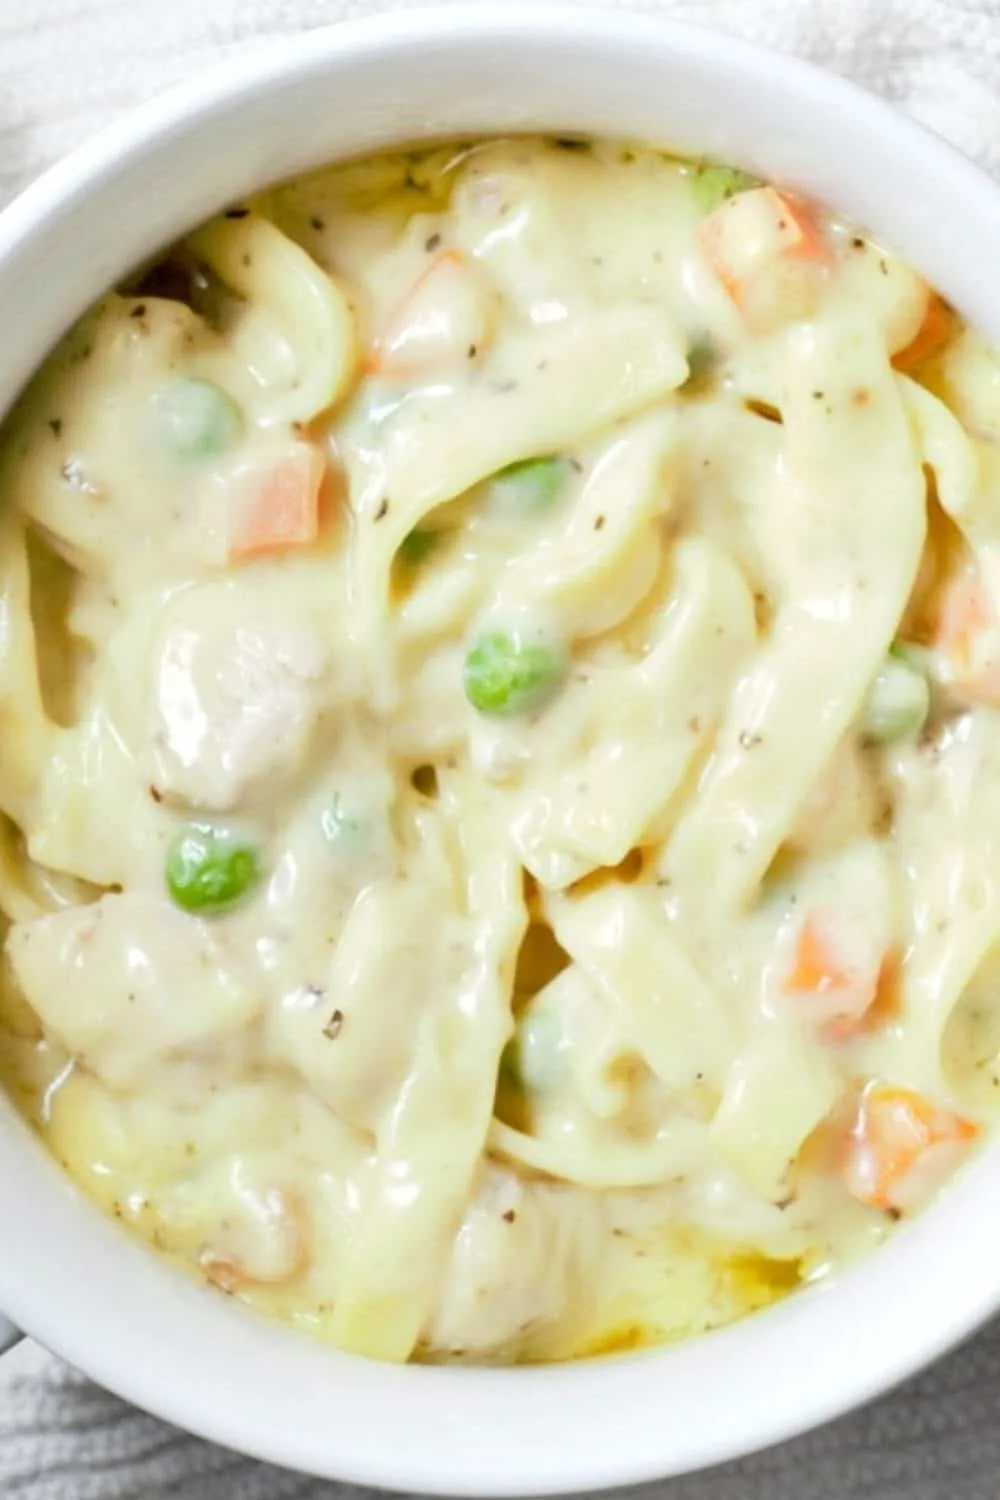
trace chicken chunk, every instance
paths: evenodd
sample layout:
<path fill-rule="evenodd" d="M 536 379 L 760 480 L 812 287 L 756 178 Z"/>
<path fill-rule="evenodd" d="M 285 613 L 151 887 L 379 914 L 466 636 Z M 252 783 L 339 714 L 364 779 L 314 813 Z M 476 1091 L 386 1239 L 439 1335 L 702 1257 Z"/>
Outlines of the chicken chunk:
<path fill-rule="evenodd" d="M 325 645 L 309 624 L 292 619 L 278 596 L 251 588 L 244 579 L 239 588 L 222 581 L 189 588 L 176 595 L 165 610 L 155 653 L 153 698 L 150 710 L 151 780 L 168 801 L 200 809 L 232 810 L 274 794 L 276 785 L 293 777 L 305 758 L 324 706 Z"/>
<path fill-rule="evenodd" d="M 558 1325 L 579 1310 L 582 1287 L 594 1283 L 604 1226 L 598 1201 L 576 1189 L 525 1181 L 505 1169 L 489 1167 L 457 1233 L 440 1300 L 424 1334 L 424 1346 L 432 1352 L 481 1359 L 492 1355 L 505 1362 L 530 1350 L 530 1339 L 535 1332 L 551 1336 Z"/>
<path fill-rule="evenodd" d="M 142 895 L 108 894 L 95 904 L 67 909 L 39 919 L 14 924 L 7 939 L 8 954 L 20 989 L 47 1029 L 72 1055 L 111 1089 L 127 1093 L 157 1088 L 157 1070 L 211 1051 L 245 1031 L 259 1009 L 253 980 L 207 925 L 173 909 L 165 900 Z"/>

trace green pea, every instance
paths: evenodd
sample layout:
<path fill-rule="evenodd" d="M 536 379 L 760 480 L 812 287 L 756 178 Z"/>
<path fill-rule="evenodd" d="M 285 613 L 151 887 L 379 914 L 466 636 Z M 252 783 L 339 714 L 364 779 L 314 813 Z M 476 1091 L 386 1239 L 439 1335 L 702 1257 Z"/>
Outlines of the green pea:
<path fill-rule="evenodd" d="M 161 441 L 174 458 L 186 463 L 193 463 L 223 452 L 233 444 L 242 430 L 243 421 L 240 409 L 233 399 L 217 385 L 207 380 L 186 377 L 175 379 L 153 393 L 152 401 Z"/>
<path fill-rule="evenodd" d="M 684 388 L 690 388 L 702 385 L 712 376 L 718 363 L 719 353 L 713 342 L 708 337 L 698 337 L 693 339 L 687 351 L 688 373 Z"/>
<path fill-rule="evenodd" d="M 543 513 L 555 504 L 569 475 L 570 467 L 564 458 L 555 456 L 528 459 L 514 463 L 499 471 L 492 479 L 490 485 L 491 500 L 501 509 L 515 515 L 529 515 Z"/>
<path fill-rule="evenodd" d="M 166 858 L 165 877 L 168 892 L 175 903 L 187 912 L 210 914 L 231 906 L 246 894 L 260 877 L 256 849 L 231 835 L 200 824 L 191 824 L 179 834 L 169 847 Z"/>
<path fill-rule="evenodd" d="M 405 537 L 398 550 L 398 555 L 407 565 L 415 567 L 420 564 L 437 545 L 440 539 L 439 532 L 419 528 L 415 528 Z"/>
<path fill-rule="evenodd" d="M 501 1054 L 499 1068 L 501 1075 L 517 1086 L 521 1086 L 520 1064 L 518 1043 L 516 1035 L 508 1040 Z"/>
<path fill-rule="evenodd" d="M 916 735 L 926 722 L 930 704 L 930 692 L 926 676 L 899 653 L 891 651 L 869 690 L 861 713 L 861 729 L 869 738 L 885 744 Z"/>
<path fill-rule="evenodd" d="M 568 659 L 564 649 L 536 635 L 527 635 L 519 631 L 489 630 L 480 635 L 467 654 L 464 669 L 464 686 L 467 699 L 480 713 L 491 715 L 515 715 L 539 708 L 552 698 L 561 686 L 568 672 Z"/>
<path fill-rule="evenodd" d="M 321 827 L 326 839 L 341 852 L 345 853 L 356 849 L 363 840 L 368 828 L 368 821 L 356 807 L 352 808 L 340 792 L 334 794 L 332 801 L 321 813 Z"/>
<path fill-rule="evenodd" d="M 909 641 L 894 641 L 889 650 L 889 657 L 902 663 L 929 681 L 933 675 L 932 654 L 928 647 Z"/>
<path fill-rule="evenodd" d="M 718 164 L 704 163 L 694 168 L 690 179 L 697 205 L 705 215 L 710 213 L 731 197 L 758 185 L 758 180 L 740 169 Z"/>
<path fill-rule="evenodd" d="M 530 1093 L 543 1093 L 557 1085 L 567 1072 L 569 1043 L 560 1018 L 553 1010 L 532 1005 L 519 1016 L 514 1035 L 507 1044 L 501 1057 L 501 1069 L 514 1084 Z"/>

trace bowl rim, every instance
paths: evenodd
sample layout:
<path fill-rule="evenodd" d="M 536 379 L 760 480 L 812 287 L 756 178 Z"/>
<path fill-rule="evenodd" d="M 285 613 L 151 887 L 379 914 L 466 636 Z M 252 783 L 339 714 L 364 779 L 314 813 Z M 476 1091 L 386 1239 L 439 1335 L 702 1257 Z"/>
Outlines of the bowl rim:
<path fill-rule="evenodd" d="M 957 1214 L 989 1230 L 952 1249 L 947 1305 L 938 1290 L 926 1300 L 937 1312 L 915 1332 L 909 1300 L 941 1253 L 940 1210 L 925 1216 L 831 1286 L 684 1345 L 602 1362 L 509 1371 L 378 1367 L 321 1349 L 324 1366 L 358 1388 L 358 1401 L 415 1402 L 422 1422 L 440 1415 L 440 1435 L 459 1437 L 463 1421 L 496 1407 L 501 1426 L 513 1417 L 530 1425 L 532 1407 L 574 1407 L 578 1440 L 553 1453 L 542 1432 L 517 1451 L 510 1433 L 480 1430 L 481 1445 L 441 1454 L 431 1434 L 419 1451 L 412 1420 L 403 1439 L 373 1443 L 370 1433 L 346 1431 L 330 1446 L 317 1429 L 308 1435 L 280 1430 L 265 1406 L 254 1412 L 247 1392 L 216 1391 L 214 1400 L 193 1361 L 189 1381 L 165 1378 L 123 1324 L 79 1289 L 51 1295 L 44 1276 L 35 1283 L 0 1248 L 0 1305 L 30 1333 L 117 1395 L 193 1433 L 267 1461 L 314 1474 L 379 1487 L 440 1494 L 514 1495 L 591 1490 L 665 1477 L 729 1460 L 799 1434 L 885 1391 L 955 1344 L 1000 1307 L 1000 1263 L 989 1249 L 1000 1241 L 1000 1163 L 993 1164 L 992 1210 L 981 1201 L 982 1163 L 947 1194 Z M 832 114 L 841 108 L 893 142 L 895 150 L 950 178 L 950 192 L 1000 239 L 1000 194 L 985 174 L 941 139 L 851 83 L 804 62 L 668 17 L 562 3 L 511 7 L 499 1 L 458 8 L 443 5 L 352 20 L 259 44 L 169 89 L 112 123 L 33 183 L 0 214 L 0 281 L 11 258 L 56 218 L 160 143 L 228 110 L 261 88 L 389 51 L 414 55 L 434 41 L 488 45 L 502 35 L 536 44 L 647 47 L 691 62 L 755 75 L 755 87 L 798 88 Z M 645 1432 L 628 1417 L 640 1388 L 692 1378 L 702 1391 L 711 1389 L 711 1368 L 779 1370 L 795 1350 L 803 1363 L 781 1372 L 782 1401 L 747 1388 L 744 1405 L 715 1415 L 723 1433 L 692 1420 L 689 1430 Z M 819 1314 L 841 1297 L 853 1298 L 862 1366 L 845 1358 L 851 1340 L 845 1336 L 833 1374 L 813 1370 L 823 1358 L 807 1359 L 814 1326 L 834 1335 L 836 1315 Z M 184 1287 L 175 1301 L 207 1326 L 228 1327 L 233 1346 L 258 1351 L 266 1341 L 236 1327 L 250 1315 L 219 1307 L 201 1289 Z M 322 1369 L 298 1336 L 281 1331 L 272 1344 L 297 1368 Z M 108 1253 L 124 1266 L 139 1247 L 125 1247 L 109 1225 Z M 611 1409 L 610 1440 L 601 1446 L 587 1434 Z M 880 1353 L 872 1331 L 889 1344 Z"/>

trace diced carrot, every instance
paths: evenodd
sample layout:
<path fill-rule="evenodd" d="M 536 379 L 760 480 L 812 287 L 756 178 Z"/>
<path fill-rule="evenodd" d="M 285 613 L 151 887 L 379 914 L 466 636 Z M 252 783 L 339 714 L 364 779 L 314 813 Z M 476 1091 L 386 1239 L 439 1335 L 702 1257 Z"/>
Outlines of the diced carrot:
<path fill-rule="evenodd" d="M 901 999 L 900 995 L 901 963 L 899 950 L 891 950 L 884 958 L 880 967 L 874 997 L 863 1019 L 862 1031 L 873 1031 L 892 1021 L 899 1015 Z"/>
<path fill-rule="evenodd" d="M 709 262 L 722 284 L 738 306 L 743 306 L 755 277 L 779 260 L 786 259 L 822 264 L 830 259 L 830 248 L 815 214 L 809 205 L 789 194 L 781 194 L 771 186 L 746 191 L 729 199 L 702 221 L 698 233 Z"/>
<path fill-rule="evenodd" d="M 958 668 L 968 667 L 972 660 L 976 637 L 991 621 L 991 610 L 982 582 L 975 574 L 963 572 L 950 580 L 943 588 L 938 605 L 936 643 Z"/>
<path fill-rule="evenodd" d="M 474 301 L 468 258 L 461 251 L 449 249 L 436 256 L 420 273 L 371 346 L 363 362 L 363 373 L 370 375 L 404 375 L 418 372 L 426 362 L 428 356 L 420 348 L 442 333 L 441 329 L 427 327 L 429 321 L 435 321 L 436 309 L 429 308 L 422 314 L 421 303 L 427 300 L 429 293 L 455 297 L 461 286 L 467 294 L 466 301 Z M 463 353 L 475 346 L 483 331 L 473 309 L 465 307 L 466 316 L 458 335 Z M 408 342 L 414 346 L 408 350 L 406 346 Z"/>
<path fill-rule="evenodd" d="M 923 319 L 916 333 L 910 342 L 893 356 L 892 363 L 897 370 L 907 372 L 914 370 L 941 351 L 955 333 L 957 326 L 957 317 L 950 305 L 933 290 L 928 289 L 927 300 Z"/>
<path fill-rule="evenodd" d="M 860 1014 L 834 1016 L 824 1026 L 825 1035 L 832 1041 L 847 1041 L 853 1037 L 872 1033 L 887 1025 L 898 1015 L 900 1003 L 899 981 L 900 965 L 898 953 L 894 951 L 887 954 L 880 965 L 871 1001 Z"/>
<path fill-rule="evenodd" d="M 889 961 L 884 958 L 878 969 L 847 965 L 838 955 L 824 923 L 815 914 L 808 917 L 799 930 L 791 966 L 783 979 L 783 987 L 787 992 L 814 1002 L 816 1023 L 830 1040 L 841 1041 L 878 1024 L 872 1012 L 879 1002 L 884 974 L 888 985 Z"/>
<path fill-rule="evenodd" d="M 960 703 L 1000 706 L 1000 618 L 988 585 L 981 572 L 967 559 L 964 564 L 954 568 L 938 587 L 930 616 L 930 643 L 946 660 L 945 686 L 950 697 Z"/>
<path fill-rule="evenodd" d="M 846 1182 L 853 1195 L 869 1205 L 888 1211 L 898 1209 L 905 1195 L 906 1180 L 922 1166 L 926 1166 L 931 1153 L 938 1148 L 966 1146 L 978 1136 L 978 1126 L 946 1108 L 938 1106 L 911 1089 L 875 1083 L 863 1090 L 847 1139 L 842 1164 Z"/>
<path fill-rule="evenodd" d="M 848 1090 L 803 1141 L 795 1158 L 794 1169 L 796 1176 L 803 1174 L 832 1177 L 841 1177 L 844 1171 L 846 1143 L 856 1116 L 857 1100 Z"/>
<path fill-rule="evenodd" d="M 814 206 L 800 196 L 786 192 L 777 195 L 784 211 L 791 217 L 798 237 L 797 242 L 785 252 L 799 259 L 826 263 L 831 257 L 831 246 L 823 230 L 820 218 Z"/>
<path fill-rule="evenodd" d="M 317 447 L 295 442 L 286 454 L 256 475 L 248 476 L 242 485 L 237 486 L 229 538 L 229 558 L 236 561 L 282 552 L 314 541 L 318 531 L 319 495 L 326 469 L 325 457 Z"/>
<path fill-rule="evenodd" d="M 946 581 L 939 594 L 932 643 L 946 658 L 951 670 L 948 686 L 949 693 L 960 702 L 993 706 L 1000 705 L 1000 662 L 998 658 L 997 615 L 981 575 L 966 568 Z"/>
<path fill-rule="evenodd" d="M 793 966 L 786 978 L 786 987 L 792 990 L 825 995 L 832 990 L 841 989 L 853 984 L 854 975 L 839 965 L 816 921 L 809 917 L 801 928 Z"/>

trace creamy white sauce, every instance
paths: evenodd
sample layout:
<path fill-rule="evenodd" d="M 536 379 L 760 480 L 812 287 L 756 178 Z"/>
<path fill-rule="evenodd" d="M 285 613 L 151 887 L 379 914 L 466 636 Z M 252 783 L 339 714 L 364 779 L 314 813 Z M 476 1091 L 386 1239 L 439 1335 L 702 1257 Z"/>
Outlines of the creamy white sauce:
<path fill-rule="evenodd" d="M 356 162 L 274 190 L 204 228 L 173 256 L 193 306 L 143 288 L 107 296 L 56 351 L 7 423 L 0 469 L 1 904 L 6 915 L 0 1066 L 8 1087 L 62 1162 L 105 1209 L 214 1286 L 347 1348 L 390 1359 L 555 1360 L 701 1332 L 838 1270 L 927 1200 L 995 1118 L 1000 1089 L 1000 1023 L 993 974 L 1000 899 L 998 362 L 966 329 L 930 341 L 927 285 L 870 241 L 795 200 L 704 172 L 645 149 L 516 140 Z M 517 706 L 494 674 L 469 682 L 494 636 L 517 640 L 542 677 Z M 901 640 L 923 652 L 900 669 L 886 655 Z M 222 886 L 197 884 L 206 850 Z"/>

